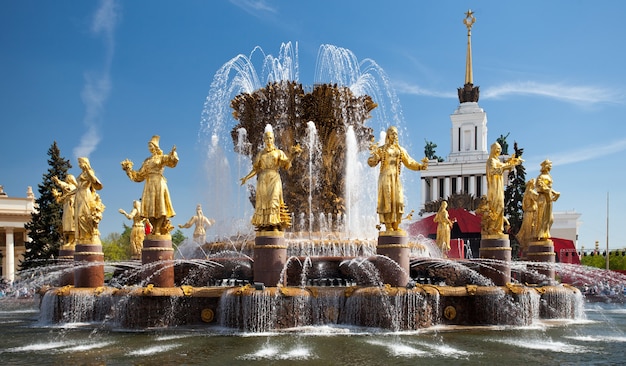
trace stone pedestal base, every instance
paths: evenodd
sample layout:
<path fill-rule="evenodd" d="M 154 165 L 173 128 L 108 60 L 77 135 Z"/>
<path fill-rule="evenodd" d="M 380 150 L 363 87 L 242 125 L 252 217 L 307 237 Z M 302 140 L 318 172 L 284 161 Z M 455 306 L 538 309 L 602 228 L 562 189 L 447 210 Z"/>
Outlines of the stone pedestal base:
<path fill-rule="evenodd" d="M 75 265 L 73 281 L 75 287 L 80 288 L 92 288 L 104 286 L 104 254 L 102 251 L 102 246 L 99 244 L 75 244 L 74 261 Z"/>
<path fill-rule="evenodd" d="M 171 236 L 167 235 L 148 235 L 143 242 L 141 258 L 144 269 L 143 273 L 144 285 L 152 284 L 157 287 L 175 287 L 174 265 L 173 260 L 174 254 L 174 250 L 172 246 Z"/>
<path fill-rule="evenodd" d="M 494 261 L 489 261 L 483 262 L 480 268 L 480 273 L 484 276 L 492 280 L 496 286 L 503 286 L 511 282 L 511 268 L 510 264 L 511 260 L 511 253 L 510 240 L 507 238 L 481 238 L 479 254 L 481 259 L 491 259 Z"/>
<path fill-rule="evenodd" d="M 380 258 L 374 259 L 374 264 L 379 271 L 383 282 L 395 287 L 405 287 L 408 283 L 410 279 L 410 248 L 408 244 L 408 236 L 400 234 L 396 235 L 385 235 L 381 233 L 378 238 L 377 254 L 387 257 L 395 263 L 391 263 Z"/>
<path fill-rule="evenodd" d="M 286 263 L 287 255 L 287 246 L 285 243 L 283 232 L 257 232 L 255 242 L 253 258 L 254 262 L 253 267 L 253 278 L 254 282 L 259 282 L 271 287 L 275 286 L 281 282 L 280 275 Z"/>
<path fill-rule="evenodd" d="M 65 249 L 61 248 L 59 251 L 58 264 L 63 265 L 73 266 L 74 260 L 75 248 L 69 248 Z M 59 286 L 62 287 L 68 285 L 74 285 L 74 270 L 63 270 L 62 274 L 59 279 Z"/>
<path fill-rule="evenodd" d="M 549 239 L 532 242 L 530 242 L 526 255 L 526 260 L 533 262 L 537 262 L 537 265 L 528 265 L 528 268 L 534 270 L 538 273 L 547 277 L 551 281 L 555 281 L 555 268 L 554 266 L 556 253 L 554 251 L 554 243 Z M 544 281 L 547 279 L 538 277 L 539 278 L 525 278 L 525 282 L 536 284 Z"/>

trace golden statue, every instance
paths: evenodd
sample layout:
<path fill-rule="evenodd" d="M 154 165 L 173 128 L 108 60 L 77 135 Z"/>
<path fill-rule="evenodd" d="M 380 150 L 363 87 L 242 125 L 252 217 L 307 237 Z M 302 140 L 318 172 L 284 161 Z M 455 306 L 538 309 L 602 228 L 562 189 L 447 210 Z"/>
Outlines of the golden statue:
<path fill-rule="evenodd" d="M 175 215 L 165 177 L 162 175 L 165 167 L 175 168 L 179 160 L 175 145 L 168 154 L 164 154 L 159 145 L 159 136 L 156 135 L 149 141 L 148 146 L 151 156 L 145 159 L 138 171 L 133 170 L 133 163 L 127 159 L 121 163 L 123 169 L 131 180 L 135 182 L 141 182 L 145 180 L 141 201 L 141 217 L 148 219 L 156 235 L 169 235 L 169 232 L 174 228 L 171 224 L 169 219 Z"/>
<path fill-rule="evenodd" d="M 133 200 L 133 209 L 128 213 L 122 209 L 118 211 L 128 219 L 133 221 L 133 225 L 131 231 L 130 239 L 132 259 L 140 259 L 143 246 L 143 241 L 145 237 L 145 223 L 148 221 L 148 225 L 150 225 L 148 220 L 142 217 L 141 214 L 141 203 L 137 200 Z"/>
<path fill-rule="evenodd" d="M 516 237 L 524 253 L 527 249 L 530 241 L 536 240 L 537 236 L 536 232 L 537 204 L 538 194 L 535 188 L 535 179 L 530 179 L 526 184 L 526 186 L 522 202 L 523 217 L 522 224 L 519 231 L 516 236 Z"/>
<path fill-rule="evenodd" d="M 290 169 L 293 157 L 302 151 L 299 145 L 293 146 L 291 150 L 292 158 L 288 157 L 285 153 L 274 145 L 274 132 L 270 129 L 266 129 L 264 136 L 265 147 L 254 158 L 251 171 L 245 177 L 241 178 L 241 185 L 245 184 L 247 180 L 257 175 L 256 197 L 255 204 L 255 211 L 251 221 L 258 231 L 282 231 L 291 225 L 291 219 L 283 200 L 283 195 L 282 182 L 279 173 L 279 168 Z"/>
<path fill-rule="evenodd" d="M 454 222 L 450 220 L 448 211 L 447 210 L 447 201 L 443 200 L 441 205 L 433 220 L 437 225 L 436 244 L 441 250 L 444 257 L 447 257 L 447 254 L 450 250 L 450 234 L 453 223 Z"/>
<path fill-rule="evenodd" d="M 546 159 L 541 164 L 540 174 L 536 179 L 536 190 L 538 194 L 537 203 L 536 235 L 539 240 L 546 240 L 550 238 L 550 230 L 554 221 L 552 209 L 553 203 L 560 197 L 560 193 L 553 190 L 552 187 L 553 182 L 550 173 L 552 166 L 552 162 Z"/>
<path fill-rule="evenodd" d="M 82 171 L 78 177 L 75 196 L 75 209 L 74 214 L 76 232 L 75 230 L 76 242 L 79 244 L 100 244 L 98 225 L 102 218 L 102 214 L 105 207 L 96 191 L 102 189 L 102 184 L 96 176 L 87 157 L 80 157 L 77 164 Z"/>
<path fill-rule="evenodd" d="M 196 210 L 196 215 L 192 216 L 188 222 L 183 225 L 178 225 L 179 228 L 190 228 L 193 224 L 195 227 L 193 234 L 193 241 L 200 244 L 204 244 L 206 239 L 206 229 L 210 228 L 215 222 L 215 219 L 210 219 L 204 216 L 202 210 L 201 206 L 202 205 L 198 204 Z"/>
<path fill-rule="evenodd" d="M 489 157 L 486 163 L 487 189 L 487 208 L 489 221 L 487 227 L 487 235 L 502 236 L 505 223 L 504 212 L 504 183 L 503 176 L 505 172 L 522 163 L 524 161 L 514 155 L 503 163 L 499 158 L 502 150 L 500 144 L 496 142 L 491 145 L 491 149 Z"/>
<path fill-rule="evenodd" d="M 400 178 L 401 165 L 404 164 L 407 168 L 415 171 L 426 170 L 428 161 L 427 157 L 423 159 L 421 164 L 410 157 L 404 148 L 399 145 L 398 138 L 398 132 L 396 127 L 392 126 L 387 129 L 385 142 L 381 147 L 373 143 L 370 147 L 370 156 L 368 159 L 368 165 L 373 168 L 380 163 L 380 170 L 378 182 L 378 194 L 377 211 L 381 223 L 385 225 L 386 232 L 396 232 L 401 233 L 404 231 L 399 228 L 404 210 L 404 197 L 402 185 Z"/>
<path fill-rule="evenodd" d="M 63 207 L 62 220 L 62 226 L 64 241 L 63 249 L 74 249 L 75 245 L 75 232 L 76 228 L 74 211 L 75 213 L 75 208 L 74 203 L 77 184 L 76 178 L 71 174 L 67 174 L 65 181 L 61 181 L 57 176 L 53 176 L 52 181 L 62 190 L 60 192 L 53 188 L 52 193 L 57 203 L 62 203 Z"/>

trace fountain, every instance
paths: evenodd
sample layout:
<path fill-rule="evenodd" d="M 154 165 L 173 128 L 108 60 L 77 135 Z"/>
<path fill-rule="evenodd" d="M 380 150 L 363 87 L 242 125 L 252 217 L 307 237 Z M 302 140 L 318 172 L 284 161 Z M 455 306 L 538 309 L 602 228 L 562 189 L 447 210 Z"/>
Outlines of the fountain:
<path fill-rule="evenodd" d="M 527 325 L 539 318 L 574 318 L 581 313 L 582 295 L 576 288 L 556 283 L 543 268 L 554 263 L 519 262 L 512 274 L 510 256 L 499 258 L 482 255 L 506 247 L 503 235 L 482 238 L 481 259 L 445 260 L 429 238 L 407 236 L 402 227 L 404 204 L 395 197 L 388 212 L 383 198 L 378 197 L 379 226 L 376 221 L 375 169 L 364 169 L 366 160 L 372 168 L 380 164 L 379 186 L 384 192 L 391 173 L 399 184 L 400 163 L 413 170 L 427 169 L 427 161 L 418 162 L 411 159 L 397 142 L 402 129 L 389 128 L 379 143 L 374 143 L 374 131 L 389 123 L 386 102 L 390 102 L 394 124 L 400 125 L 398 105 L 382 71 L 372 60 L 364 74 L 350 51 L 332 46 L 321 47 L 318 75 L 330 79 L 307 88 L 297 81 L 297 65 L 292 44 L 284 44 L 279 58 L 264 56 L 264 71 L 268 71 L 267 84 L 261 86 L 250 57 L 238 56 L 223 66 L 217 73 L 206 103 L 202 128 L 208 138 L 207 151 L 211 190 L 218 200 L 210 205 L 219 237 L 185 251 L 185 257 L 173 258 L 168 213 L 148 216 L 156 231 L 144 239 L 141 262 L 118 264 L 113 280 L 94 286 L 55 285 L 41 288 L 41 316 L 48 322 L 93 321 L 128 328 L 165 327 L 184 325 L 220 326 L 250 332 L 260 332 L 304 326 L 343 325 L 401 330 L 412 330 L 438 325 Z M 253 227 L 241 224 L 241 218 L 226 220 L 234 213 L 223 210 L 232 188 L 227 148 L 220 145 L 230 133 L 242 183 L 255 212 L 236 199 L 242 217 L 252 217 Z M 103 274 L 103 262 L 82 262 L 77 259 L 73 266 L 76 284 L 83 283 L 80 275 L 86 267 Z M 121 164 L 131 180 L 142 181 L 128 160 Z M 526 284 L 515 278 L 524 271 L 532 271 L 537 282 Z M 225 105 L 229 100 L 235 122 L 229 126 Z M 178 159 L 174 147 L 169 154 L 169 167 L 175 166 Z M 370 127 L 366 123 L 377 113 L 379 126 Z M 159 147 L 157 135 L 151 141 L 151 151 Z M 258 184 L 244 186 L 255 175 Z M 390 185 L 392 191 L 401 191 L 401 186 Z M 250 174 L 241 173 L 251 167 Z"/>

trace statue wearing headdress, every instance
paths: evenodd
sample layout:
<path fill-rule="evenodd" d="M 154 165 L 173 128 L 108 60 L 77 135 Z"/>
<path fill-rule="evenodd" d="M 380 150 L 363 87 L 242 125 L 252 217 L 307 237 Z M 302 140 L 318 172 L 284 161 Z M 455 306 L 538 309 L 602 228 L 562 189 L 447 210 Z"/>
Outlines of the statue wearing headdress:
<path fill-rule="evenodd" d="M 428 165 L 428 159 L 424 158 L 421 163 L 414 160 L 409 156 L 405 149 L 400 146 L 398 142 L 398 132 L 396 127 L 392 126 L 388 128 L 384 144 L 380 146 L 373 144 L 370 148 L 370 156 L 368 159 L 368 166 L 374 167 L 380 164 L 380 171 L 378 181 L 378 196 L 377 211 L 381 223 L 384 224 L 387 232 L 401 232 L 400 225 L 404 211 L 404 197 L 402 184 L 400 178 L 401 165 L 415 171 L 426 170 Z"/>
<path fill-rule="evenodd" d="M 486 203 L 487 205 L 486 210 L 489 218 L 488 235 L 492 235 L 499 236 L 503 235 L 503 229 L 505 225 L 504 210 L 504 182 L 503 175 L 505 171 L 510 170 L 517 165 L 521 164 L 523 160 L 514 155 L 509 159 L 503 162 L 499 159 L 502 151 L 500 144 L 496 142 L 491 145 L 490 154 L 486 163 L 487 189 Z"/>
<path fill-rule="evenodd" d="M 204 216 L 201 205 L 198 203 L 196 210 L 196 215 L 192 216 L 188 222 L 182 225 L 177 225 L 181 228 L 189 228 L 193 225 L 195 225 L 193 235 L 193 239 L 196 243 L 200 244 L 204 244 L 206 240 L 206 232 L 207 228 L 209 228 L 215 223 L 215 219 L 210 219 Z"/>
<path fill-rule="evenodd" d="M 164 154 L 159 145 L 159 136 L 154 135 L 149 142 L 148 146 L 151 156 L 145 159 L 139 170 L 133 170 L 133 163 L 127 159 L 121 163 L 123 169 L 131 180 L 135 182 L 141 182 L 145 181 L 141 202 L 141 217 L 149 220 L 153 228 L 154 234 L 161 235 L 168 235 L 173 228 L 169 219 L 175 215 L 171 201 L 166 179 L 163 175 L 165 167 L 175 168 L 179 160 L 175 145 L 168 154 Z"/>
<path fill-rule="evenodd" d="M 241 178 L 241 186 L 249 179 L 257 175 L 255 207 L 255 211 L 251 221 L 258 231 L 282 231 L 291 225 L 291 219 L 286 206 L 283 200 L 283 195 L 282 182 L 279 173 L 279 169 L 289 169 L 294 155 L 300 154 L 301 150 L 298 145 L 292 147 L 292 158 L 288 157 L 286 153 L 274 146 L 274 134 L 271 129 L 267 129 L 264 133 L 264 137 L 265 147 L 254 157 L 252 169 L 245 177 Z"/>

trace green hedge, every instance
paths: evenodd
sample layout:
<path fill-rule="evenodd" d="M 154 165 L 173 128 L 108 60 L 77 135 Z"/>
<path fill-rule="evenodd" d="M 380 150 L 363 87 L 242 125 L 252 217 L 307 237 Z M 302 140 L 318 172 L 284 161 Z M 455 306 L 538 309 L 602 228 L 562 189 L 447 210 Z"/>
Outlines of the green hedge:
<path fill-rule="evenodd" d="M 602 253 L 592 253 L 585 253 L 581 258 L 581 264 L 592 267 L 601 268 L 603 269 L 606 268 L 606 255 Z M 622 251 L 610 251 L 609 254 L 609 269 L 614 270 L 626 270 L 626 252 Z"/>

